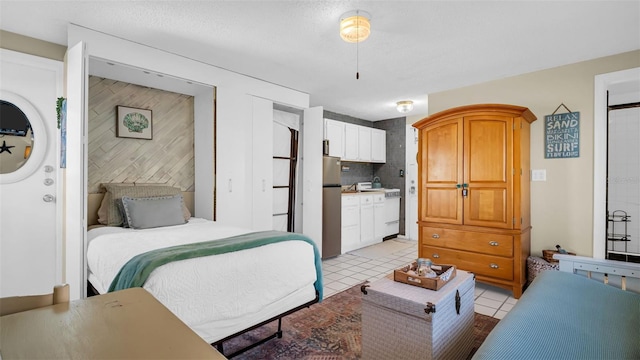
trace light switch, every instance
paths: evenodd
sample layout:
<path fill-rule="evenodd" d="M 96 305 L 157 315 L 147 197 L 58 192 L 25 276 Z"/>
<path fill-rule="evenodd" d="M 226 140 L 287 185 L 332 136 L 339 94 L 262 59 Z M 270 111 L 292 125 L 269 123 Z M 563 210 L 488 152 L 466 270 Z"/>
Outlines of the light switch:
<path fill-rule="evenodd" d="M 546 169 L 533 169 L 535 170 L 531 170 L 531 181 L 546 181 Z"/>

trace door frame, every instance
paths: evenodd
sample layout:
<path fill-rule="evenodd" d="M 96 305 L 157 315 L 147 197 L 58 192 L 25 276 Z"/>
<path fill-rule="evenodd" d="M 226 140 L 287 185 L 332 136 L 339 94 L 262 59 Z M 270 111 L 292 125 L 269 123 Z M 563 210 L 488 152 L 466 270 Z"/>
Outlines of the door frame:
<path fill-rule="evenodd" d="M 606 188 L 607 166 L 607 93 L 612 86 L 620 83 L 629 82 L 640 79 L 640 67 L 630 69 L 603 74 L 596 75 L 594 81 L 594 132 L 593 205 L 593 233 L 592 237 L 593 245 L 593 258 L 605 259 L 606 220 Z"/>

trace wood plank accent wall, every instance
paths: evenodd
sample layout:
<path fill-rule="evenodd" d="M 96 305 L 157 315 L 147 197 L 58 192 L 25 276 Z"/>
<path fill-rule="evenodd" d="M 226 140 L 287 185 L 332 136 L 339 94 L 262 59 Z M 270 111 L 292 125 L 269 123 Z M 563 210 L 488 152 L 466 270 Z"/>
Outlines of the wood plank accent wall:
<path fill-rule="evenodd" d="M 185 191 L 194 191 L 194 100 L 192 96 L 160 90 L 94 76 L 90 76 L 88 110 L 89 121 L 88 138 L 88 193 L 100 193 L 100 184 L 109 182 L 142 183 L 160 183 L 178 187 Z M 152 110 L 153 140 L 146 140 L 116 137 L 116 109 L 118 105 Z"/>

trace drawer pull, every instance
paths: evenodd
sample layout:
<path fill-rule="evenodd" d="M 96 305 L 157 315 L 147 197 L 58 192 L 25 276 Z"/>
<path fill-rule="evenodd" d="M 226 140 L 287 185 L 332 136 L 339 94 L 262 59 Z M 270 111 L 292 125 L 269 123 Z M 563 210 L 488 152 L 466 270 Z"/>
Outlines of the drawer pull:
<path fill-rule="evenodd" d="M 433 233 L 432 238 L 437 239 L 441 238 L 440 237 L 440 235 L 438 234 L 434 234 Z"/>
<path fill-rule="evenodd" d="M 499 267 L 497 264 L 493 263 L 492 262 L 489 266 L 493 269 L 498 269 Z"/>
<path fill-rule="evenodd" d="M 440 257 L 439 254 L 433 254 L 432 257 L 435 258 L 439 258 Z"/>
<path fill-rule="evenodd" d="M 496 241 L 490 241 L 489 244 L 491 246 L 497 246 L 500 244 Z"/>

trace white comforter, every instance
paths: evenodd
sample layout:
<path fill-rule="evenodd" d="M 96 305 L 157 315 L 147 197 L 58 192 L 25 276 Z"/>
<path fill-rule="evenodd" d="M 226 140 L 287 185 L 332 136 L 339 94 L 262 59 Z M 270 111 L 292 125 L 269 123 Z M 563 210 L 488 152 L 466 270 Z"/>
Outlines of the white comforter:
<path fill-rule="evenodd" d="M 314 283 L 316 279 L 313 246 L 303 241 L 286 241 L 256 248 L 223 254 L 173 262 L 159 267 L 151 273 L 143 287 L 152 294 L 209 343 L 216 341 L 314 299 L 315 295 Z M 142 230 L 108 227 L 101 227 L 89 231 L 87 255 L 90 282 L 101 293 L 106 292 L 114 278 L 125 263 L 134 256 L 151 250 L 176 245 L 220 239 L 249 232 L 245 229 L 222 226 L 204 219 L 191 218 L 187 224 L 175 226 Z"/>

